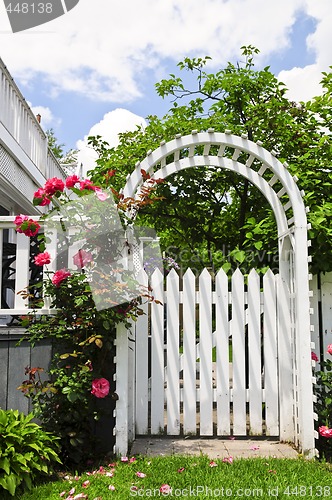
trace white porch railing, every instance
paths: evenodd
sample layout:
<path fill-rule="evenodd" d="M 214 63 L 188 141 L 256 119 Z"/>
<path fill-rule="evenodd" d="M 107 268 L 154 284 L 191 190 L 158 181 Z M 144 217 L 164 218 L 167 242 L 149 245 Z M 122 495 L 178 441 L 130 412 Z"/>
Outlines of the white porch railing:
<path fill-rule="evenodd" d="M 28 289 L 32 276 L 31 261 L 31 241 L 28 237 L 15 231 L 14 216 L 4 216 L 0 218 L 0 258 L 2 265 L 0 272 L 1 298 L 0 296 L 0 317 L 17 316 L 29 314 L 37 310 L 29 307 L 29 299 L 18 292 Z M 37 311 L 41 314 L 51 313 L 50 308 L 41 308 Z M 38 220 L 37 216 L 31 216 L 31 219 Z"/>
<path fill-rule="evenodd" d="M 2 60 L 0 58 L 0 123 L 26 154 L 44 177 L 47 178 L 55 176 L 65 178 L 65 173 L 53 155 L 48 149 L 48 142 L 47 137 L 7 69 Z"/>

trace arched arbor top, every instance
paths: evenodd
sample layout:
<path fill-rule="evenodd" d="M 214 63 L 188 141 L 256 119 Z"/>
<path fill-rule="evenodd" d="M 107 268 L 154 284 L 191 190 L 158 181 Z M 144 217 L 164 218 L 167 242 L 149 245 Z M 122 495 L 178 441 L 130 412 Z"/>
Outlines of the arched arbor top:
<path fill-rule="evenodd" d="M 128 177 L 123 193 L 125 197 L 138 197 L 144 181 L 141 170 L 144 170 L 156 179 L 164 179 L 173 174 L 185 169 L 205 166 L 223 168 L 241 175 L 246 178 L 262 192 L 272 207 L 277 223 L 279 237 L 286 234 L 294 226 L 306 226 L 307 222 L 305 209 L 302 197 L 303 193 L 298 188 L 296 183 L 297 179 L 291 175 L 287 169 L 288 165 L 279 161 L 274 151 L 270 152 L 265 149 L 260 142 L 255 143 L 249 140 L 245 135 L 237 136 L 227 132 L 221 133 L 210 129 L 206 132 L 194 132 L 185 136 L 179 135 L 169 142 L 163 141 L 157 149 L 148 152 L 146 157 L 143 161 L 136 164 L 133 173 Z"/>

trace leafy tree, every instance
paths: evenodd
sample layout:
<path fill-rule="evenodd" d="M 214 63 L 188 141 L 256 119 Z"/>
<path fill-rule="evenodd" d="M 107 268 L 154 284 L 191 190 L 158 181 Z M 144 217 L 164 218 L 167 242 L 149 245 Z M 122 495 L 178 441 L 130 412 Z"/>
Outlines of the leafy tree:
<path fill-rule="evenodd" d="M 144 159 L 148 150 L 156 148 L 162 140 L 171 140 L 177 133 L 186 134 L 195 129 L 201 131 L 212 127 L 217 131 L 229 130 L 236 135 L 247 133 L 250 140 L 261 141 L 266 149 L 276 151 L 281 162 L 287 161 L 290 172 L 298 177 L 300 186 L 306 193 L 305 201 L 311 210 L 309 217 L 312 227 L 310 234 L 313 240 L 313 272 L 332 270 L 331 207 L 330 203 L 332 182 L 330 168 L 332 152 L 331 143 L 331 75 L 326 73 L 322 82 L 324 93 L 308 104 L 291 101 L 286 97 L 286 88 L 267 67 L 261 70 L 254 70 L 254 56 L 259 52 L 254 46 L 241 47 L 244 61 L 236 64 L 230 63 L 215 73 L 209 73 L 204 69 L 210 58 L 186 58 L 178 64 L 179 72 L 189 72 L 197 76 L 197 88 L 187 88 L 182 77 L 173 75 L 156 84 L 157 94 L 163 98 L 172 98 L 169 112 L 162 118 L 148 116 L 149 124 L 144 130 L 138 127 L 136 131 L 120 134 L 120 145 L 111 149 L 100 137 L 90 138 L 90 142 L 99 153 L 98 167 L 90 173 L 94 181 L 119 189 L 124 186 L 126 176 L 131 173 L 136 162 Z M 276 227 L 272 212 L 262 194 L 245 179 L 234 173 L 215 168 L 208 167 L 204 169 L 191 169 L 172 176 L 158 188 L 158 195 L 164 198 L 145 209 L 140 217 L 142 223 L 155 227 L 160 237 L 163 248 L 170 250 L 185 265 L 199 266 L 225 264 L 226 257 L 240 264 L 245 260 L 249 266 L 263 266 L 271 263 L 277 251 Z"/>
<path fill-rule="evenodd" d="M 64 150 L 64 144 L 59 144 L 54 132 L 55 131 L 51 128 L 45 131 L 48 141 L 48 146 L 49 148 L 52 152 L 55 157 L 59 160 L 65 155 Z"/>
<path fill-rule="evenodd" d="M 66 152 L 64 151 L 65 144 L 59 144 L 54 131 L 52 128 L 45 131 L 48 141 L 48 146 L 51 151 L 55 157 L 62 165 L 66 165 L 75 164 L 77 161 L 77 156 L 78 150 L 71 149 Z"/>

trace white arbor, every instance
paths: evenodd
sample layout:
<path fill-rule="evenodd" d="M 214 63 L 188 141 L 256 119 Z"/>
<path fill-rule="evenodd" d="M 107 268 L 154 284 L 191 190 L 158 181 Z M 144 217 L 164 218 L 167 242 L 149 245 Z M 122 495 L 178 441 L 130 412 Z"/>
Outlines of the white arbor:
<path fill-rule="evenodd" d="M 163 142 L 154 152 L 150 151 L 142 162 L 137 163 L 123 190 L 124 197 L 138 197 L 145 182 L 140 171 L 143 169 L 156 179 L 165 179 L 169 176 L 184 169 L 208 166 L 226 169 L 239 174 L 246 178 L 261 191 L 273 209 L 277 225 L 279 246 L 279 289 L 277 296 L 279 351 L 279 358 L 287 353 L 291 364 L 283 366 L 283 360 L 279 359 L 280 417 L 280 440 L 293 442 L 305 456 L 313 457 L 315 436 L 314 425 L 311 350 L 310 302 L 308 262 L 307 220 L 306 211 L 302 197 L 303 193 L 297 187 L 297 179 L 291 175 L 287 169 L 287 164 L 282 164 L 276 157 L 276 152 L 269 152 L 259 143 L 252 143 L 244 134 L 240 137 L 227 132 L 221 134 L 211 129 L 206 132 L 193 131 L 190 135 L 184 136 L 178 135 L 174 140 Z M 117 370 L 117 394 L 128 394 L 128 385 L 133 386 L 129 376 L 123 377 L 125 366 L 128 366 L 128 354 L 122 343 L 123 335 L 118 337 Z M 125 451 L 124 439 L 128 439 L 128 427 L 122 420 L 121 429 L 117 427 L 116 433 L 117 439 L 116 450 Z M 116 414 L 126 421 L 128 402 L 121 398 L 117 403 Z M 289 408 L 292 408 L 292 415 L 289 417 Z M 121 365 L 119 355 L 125 363 Z"/>

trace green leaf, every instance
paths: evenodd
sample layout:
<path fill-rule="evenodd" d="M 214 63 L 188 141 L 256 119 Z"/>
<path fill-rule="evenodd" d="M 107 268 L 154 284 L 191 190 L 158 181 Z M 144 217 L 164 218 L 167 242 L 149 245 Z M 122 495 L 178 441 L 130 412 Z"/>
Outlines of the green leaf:
<path fill-rule="evenodd" d="M 71 392 L 67 394 L 67 399 L 72 403 L 73 403 L 78 399 L 78 395 L 74 392 Z"/>
<path fill-rule="evenodd" d="M 1 410 L 0 411 L 0 425 L 5 426 L 7 425 L 8 419 L 8 418 L 5 411 Z"/>
<path fill-rule="evenodd" d="M 6 457 L 2 457 L 1 459 L 0 457 L 0 468 L 3 469 L 8 475 L 10 472 L 10 462 Z"/>
<path fill-rule="evenodd" d="M 263 246 L 263 242 L 261 241 L 257 241 L 259 242 L 255 242 L 254 245 L 257 250 L 261 250 L 262 246 Z"/>
<path fill-rule="evenodd" d="M 18 478 L 13 474 L 9 474 L 11 475 L 6 476 L 3 478 L 4 482 L 1 482 L 1 484 L 4 488 L 8 490 L 11 495 L 14 496 L 16 488 L 16 487 L 20 482 L 19 478 Z"/>

